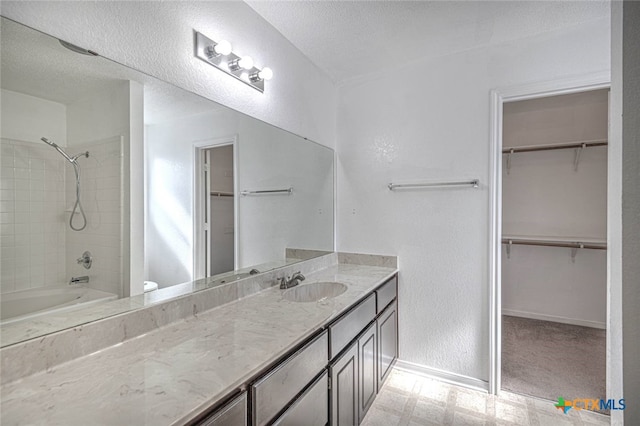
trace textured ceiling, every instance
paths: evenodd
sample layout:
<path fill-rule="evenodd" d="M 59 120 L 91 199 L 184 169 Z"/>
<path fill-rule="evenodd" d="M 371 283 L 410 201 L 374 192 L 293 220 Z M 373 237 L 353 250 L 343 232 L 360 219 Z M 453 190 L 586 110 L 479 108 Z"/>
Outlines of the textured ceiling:
<path fill-rule="evenodd" d="M 123 80 L 134 80 L 144 85 L 145 123 L 150 124 L 204 112 L 222 109 L 223 107 L 211 101 L 104 58 L 78 54 L 62 47 L 56 39 L 3 18 L 0 30 L 0 65 L 2 70 L 0 84 L 3 89 L 30 95 L 67 105 L 96 93 L 109 90 L 116 83 Z"/>
<path fill-rule="evenodd" d="M 337 83 L 353 77 L 395 67 L 419 58 L 440 56 L 477 47 L 504 42 L 570 27 L 578 24 L 610 17 L 610 3 L 606 1 L 377 1 L 247 1 L 247 3 L 277 29 L 321 69 Z"/>

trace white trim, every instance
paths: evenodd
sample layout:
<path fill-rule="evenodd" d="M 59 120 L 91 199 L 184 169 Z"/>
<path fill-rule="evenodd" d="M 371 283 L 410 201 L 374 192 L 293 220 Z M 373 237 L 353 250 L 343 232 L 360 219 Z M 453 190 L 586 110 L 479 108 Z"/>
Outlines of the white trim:
<path fill-rule="evenodd" d="M 502 315 L 547 321 L 565 324 L 575 325 L 593 328 L 606 329 L 606 323 L 597 321 L 586 320 L 550 315 L 514 310 L 506 309 L 502 308 Z"/>
<path fill-rule="evenodd" d="M 449 372 L 401 360 L 397 360 L 395 364 L 394 369 L 411 373 L 434 379 L 443 382 L 475 390 L 477 391 L 488 392 L 489 386 L 488 382 L 467 376 Z"/>
<path fill-rule="evenodd" d="M 610 88 L 610 71 L 571 77 L 551 81 L 526 84 L 494 89 L 490 93 L 490 168 L 489 190 L 490 196 L 490 226 L 489 245 L 490 249 L 488 270 L 489 276 L 489 331 L 490 337 L 489 360 L 489 393 L 498 394 L 501 386 L 501 273 L 501 239 L 502 217 L 502 113 L 503 103 L 507 101 L 514 101 L 581 92 L 606 88 Z M 607 311 L 607 323 L 610 315 Z"/>
<path fill-rule="evenodd" d="M 193 186 L 193 230 L 194 234 L 193 249 L 193 269 L 192 280 L 204 278 L 203 267 L 198 255 L 202 250 L 205 243 L 202 237 L 203 232 L 202 225 L 203 221 L 202 214 L 203 209 L 201 204 L 202 200 L 197 196 L 201 191 L 203 183 L 201 178 L 202 174 L 201 163 L 201 156 L 203 151 L 210 148 L 233 145 L 233 168 L 234 194 L 239 194 L 238 171 L 238 134 L 227 136 L 227 137 L 208 139 L 193 142 L 192 159 L 192 164 L 194 165 Z M 239 197 L 235 195 L 234 200 L 234 269 L 238 270 L 239 260 Z"/>

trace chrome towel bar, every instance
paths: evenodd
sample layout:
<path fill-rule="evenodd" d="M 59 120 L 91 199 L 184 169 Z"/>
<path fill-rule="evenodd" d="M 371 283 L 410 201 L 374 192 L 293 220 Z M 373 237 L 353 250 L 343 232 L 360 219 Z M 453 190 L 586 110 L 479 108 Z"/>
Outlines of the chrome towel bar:
<path fill-rule="evenodd" d="M 389 190 L 392 190 L 404 188 L 428 188 L 447 187 L 470 186 L 468 187 L 479 188 L 479 179 L 474 179 L 469 181 L 460 181 L 438 182 L 432 182 L 399 184 L 389 183 L 388 186 Z"/>
<path fill-rule="evenodd" d="M 251 195 L 272 194 L 291 194 L 293 189 L 292 187 L 285 189 L 263 190 L 258 190 L 254 191 L 244 190 L 239 193 L 243 196 Z"/>

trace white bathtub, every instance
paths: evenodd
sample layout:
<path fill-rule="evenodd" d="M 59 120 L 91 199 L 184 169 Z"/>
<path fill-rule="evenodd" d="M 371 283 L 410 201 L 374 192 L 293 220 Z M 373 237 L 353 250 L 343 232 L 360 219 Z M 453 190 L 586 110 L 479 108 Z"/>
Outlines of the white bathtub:
<path fill-rule="evenodd" d="M 110 293 L 79 286 L 68 285 L 63 287 L 49 287 L 27 290 L 4 294 L 0 295 L 0 324 L 6 324 L 17 321 L 32 318 L 46 314 L 71 310 L 79 307 L 111 300 L 117 299 L 117 295 Z"/>

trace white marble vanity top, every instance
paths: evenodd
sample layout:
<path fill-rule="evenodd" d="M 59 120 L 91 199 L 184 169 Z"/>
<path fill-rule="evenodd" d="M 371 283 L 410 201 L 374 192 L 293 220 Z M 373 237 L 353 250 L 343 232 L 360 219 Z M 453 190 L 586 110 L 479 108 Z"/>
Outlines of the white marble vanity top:
<path fill-rule="evenodd" d="M 5 385 L 1 389 L 1 425 L 155 425 L 183 424 L 240 386 L 397 272 L 396 268 L 347 264 L 339 264 L 307 276 L 302 285 L 320 281 L 333 281 L 347 284 L 347 291 L 333 299 L 308 303 L 293 302 L 283 299 L 281 289 L 275 287 L 179 321 L 152 332 Z"/>

